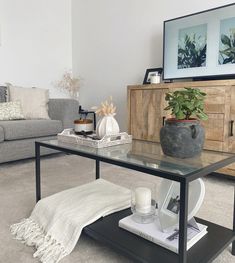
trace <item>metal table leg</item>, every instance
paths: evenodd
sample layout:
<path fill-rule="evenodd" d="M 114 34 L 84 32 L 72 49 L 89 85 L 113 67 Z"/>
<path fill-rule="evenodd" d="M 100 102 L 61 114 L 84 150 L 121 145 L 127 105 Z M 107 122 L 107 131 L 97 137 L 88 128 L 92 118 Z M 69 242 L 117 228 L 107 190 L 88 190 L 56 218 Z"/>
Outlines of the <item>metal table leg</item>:
<path fill-rule="evenodd" d="M 234 202 L 233 207 L 234 205 L 233 210 L 233 230 L 235 233 L 235 185 L 234 187 Z M 235 239 L 232 244 L 232 255 L 234 255 L 235 257 Z"/>
<path fill-rule="evenodd" d="M 100 161 L 98 160 L 96 160 L 96 179 L 99 179 L 100 177 Z"/>
<path fill-rule="evenodd" d="M 41 198 L 41 186 L 40 169 L 40 146 L 36 141 L 35 143 L 35 156 L 36 160 L 35 164 L 36 174 L 36 202 L 38 202 Z"/>
<path fill-rule="evenodd" d="M 180 183 L 180 208 L 179 227 L 179 262 L 182 263 L 186 263 L 187 261 L 187 228 L 188 204 L 188 196 L 189 184 L 185 179 L 184 181 Z"/>

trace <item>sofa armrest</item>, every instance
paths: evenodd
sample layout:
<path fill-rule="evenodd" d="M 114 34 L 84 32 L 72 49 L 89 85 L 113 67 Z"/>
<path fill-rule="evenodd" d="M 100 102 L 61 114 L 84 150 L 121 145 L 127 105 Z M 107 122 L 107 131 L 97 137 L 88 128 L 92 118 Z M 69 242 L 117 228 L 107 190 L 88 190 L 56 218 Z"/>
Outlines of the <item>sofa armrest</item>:
<path fill-rule="evenodd" d="M 49 99 L 49 105 L 48 103 L 49 113 L 49 117 L 54 120 L 61 120 L 63 125 L 63 128 L 73 128 L 74 126 L 74 120 L 78 118 L 79 102 L 73 99 Z"/>

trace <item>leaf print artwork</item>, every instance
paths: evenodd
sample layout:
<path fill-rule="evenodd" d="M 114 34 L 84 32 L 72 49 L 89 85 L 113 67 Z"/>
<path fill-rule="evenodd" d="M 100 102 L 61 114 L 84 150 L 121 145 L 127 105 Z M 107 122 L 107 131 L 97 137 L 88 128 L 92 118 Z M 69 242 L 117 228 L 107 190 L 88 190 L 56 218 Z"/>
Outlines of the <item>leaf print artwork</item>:
<path fill-rule="evenodd" d="M 206 62 L 207 42 L 207 24 L 202 24 L 204 25 L 200 25 L 192 27 L 181 29 L 179 30 L 178 47 L 178 69 L 201 67 L 202 67 L 206 66 Z"/>
<path fill-rule="evenodd" d="M 235 62 L 235 19 L 234 17 L 232 18 L 221 20 L 220 25 L 220 39 L 219 52 L 219 56 L 218 61 L 219 65 L 230 64 L 234 64 Z"/>

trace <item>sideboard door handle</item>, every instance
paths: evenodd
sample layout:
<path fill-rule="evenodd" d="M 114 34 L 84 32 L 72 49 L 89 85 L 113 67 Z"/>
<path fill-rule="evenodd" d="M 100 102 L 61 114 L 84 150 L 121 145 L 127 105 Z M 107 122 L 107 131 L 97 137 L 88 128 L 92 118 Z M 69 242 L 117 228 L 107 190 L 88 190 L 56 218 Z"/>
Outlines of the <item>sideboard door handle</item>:
<path fill-rule="evenodd" d="M 231 120 L 230 123 L 231 127 L 230 125 L 230 136 L 233 136 L 233 132 L 234 120 Z"/>
<path fill-rule="evenodd" d="M 165 121 L 166 117 L 164 115 L 162 118 L 162 126 L 165 126 Z"/>

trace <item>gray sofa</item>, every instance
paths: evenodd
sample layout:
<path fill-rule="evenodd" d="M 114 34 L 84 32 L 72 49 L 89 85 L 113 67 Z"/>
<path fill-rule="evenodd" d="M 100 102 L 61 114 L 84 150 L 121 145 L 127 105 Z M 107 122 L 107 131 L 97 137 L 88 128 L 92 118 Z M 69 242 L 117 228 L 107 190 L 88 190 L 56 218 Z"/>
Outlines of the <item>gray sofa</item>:
<path fill-rule="evenodd" d="M 72 99 L 50 99 L 48 107 L 49 112 L 50 120 L 26 120 L 4 121 L 0 121 L 0 163 L 2 163 L 28 158 L 34 157 L 35 155 L 34 144 L 35 140 L 42 140 L 55 139 L 57 134 L 63 130 L 63 129 L 73 127 L 73 122 L 78 116 L 78 110 L 79 106 L 77 101 Z M 42 155 L 53 153 L 49 150 L 42 149 Z"/>

